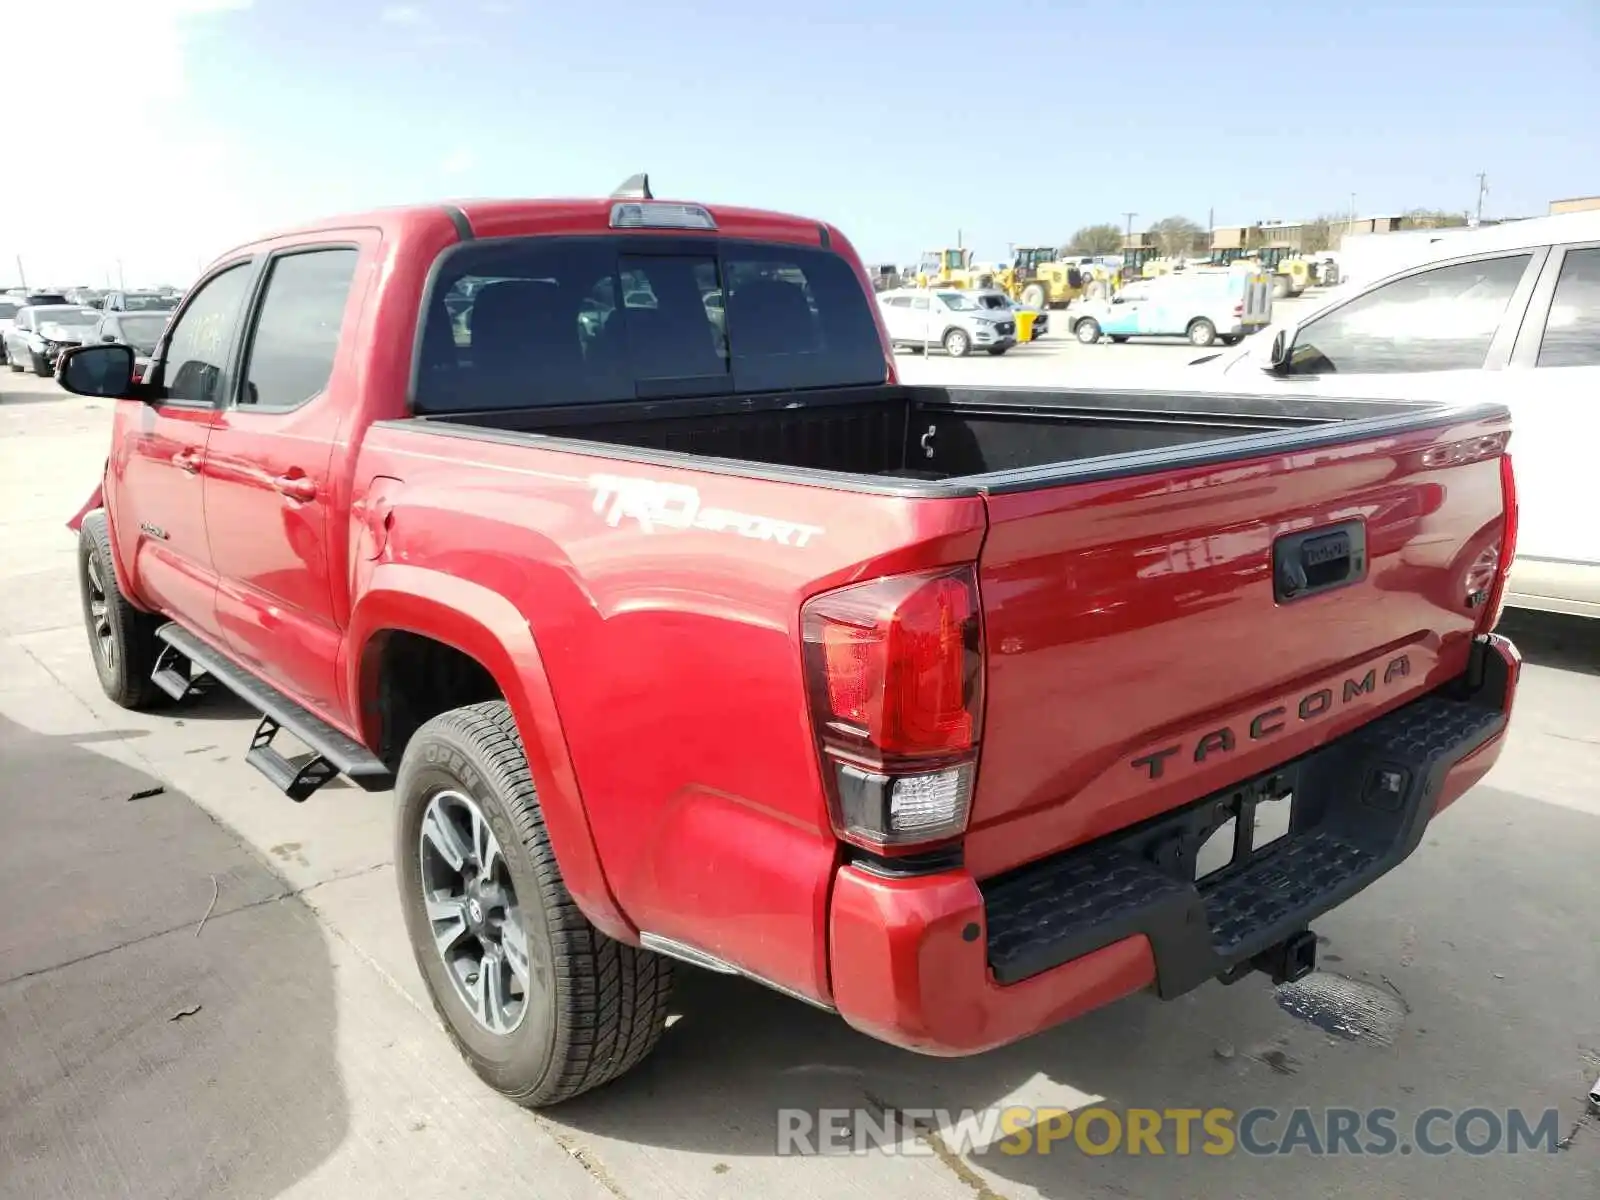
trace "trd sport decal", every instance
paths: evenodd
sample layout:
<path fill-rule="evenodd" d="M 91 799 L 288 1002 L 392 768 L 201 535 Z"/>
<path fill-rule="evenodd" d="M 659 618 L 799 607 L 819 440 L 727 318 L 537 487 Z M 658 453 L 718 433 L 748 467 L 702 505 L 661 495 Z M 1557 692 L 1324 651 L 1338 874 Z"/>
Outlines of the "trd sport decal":
<path fill-rule="evenodd" d="M 812 537 L 824 533 L 821 528 L 768 517 L 703 506 L 698 490 L 688 485 L 596 474 L 587 481 L 594 492 L 593 512 L 603 515 L 607 524 L 616 528 L 625 518 L 636 522 L 644 533 L 654 533 L 661 529 L 695 529 L 729 533 L 788 546 L 804 547 Z"/>

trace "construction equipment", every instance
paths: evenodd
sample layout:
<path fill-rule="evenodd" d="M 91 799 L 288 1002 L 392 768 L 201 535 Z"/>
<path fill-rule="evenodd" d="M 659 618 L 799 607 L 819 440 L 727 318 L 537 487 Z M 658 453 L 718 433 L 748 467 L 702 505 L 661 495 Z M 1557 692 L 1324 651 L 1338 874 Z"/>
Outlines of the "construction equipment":
<path fill-rule="evenodd" d="M 1063 308 L 1082 295 L 1089 280 L 1088 271 L 1076 263 L 1060 260 L 1055 247 L 1020 247 L 1015 250 L 1011 264 L 997 273 L 994 285 L 1007 293 L 1011 298 L 1031 309 Z"/>
<path fill-rule="evenodd" d="M 871 282 L 875 293 L 896 289 L 902 286 L 903 280 L 900 269 L 894 264 L 878 264 L 872 268 Z"/>
<path fill-rule="evenodd" d="M 945 248 L 924 251 L 912 278 L 906 281 L 909 285 L 921 288 L 936 286 L 960 289 L 993 285 L 993 272 L 975 272 L 972 262 L 972 250 L 963 248 Z"/>

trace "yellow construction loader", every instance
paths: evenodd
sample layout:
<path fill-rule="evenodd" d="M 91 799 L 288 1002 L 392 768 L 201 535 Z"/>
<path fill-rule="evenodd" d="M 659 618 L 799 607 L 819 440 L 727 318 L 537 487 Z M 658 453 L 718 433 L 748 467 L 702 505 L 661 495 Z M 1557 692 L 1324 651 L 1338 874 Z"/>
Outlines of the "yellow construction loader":
<path fill-rule="evenodd" d="M 993 273 L 975 271 L 972 262 L 972 250 L 963 248 L 946 248 L 924 251 L 913 276 L 906 281 L 908 285 L 920 288 L 935 286 L 962 289 L 980 286 L 992 286 Z"/>
<path fill-rule="evenodd" d="M 1075 263 L 1060 261 L 1055 247 L 1020 247 L 1015 250 L 1011 264 L 997 273 L 994 286 L 999 287 L 1019 303 L 1030 309 L 1062 308 L 1083 295 L 1090 278 L 1087 270 Z"/>

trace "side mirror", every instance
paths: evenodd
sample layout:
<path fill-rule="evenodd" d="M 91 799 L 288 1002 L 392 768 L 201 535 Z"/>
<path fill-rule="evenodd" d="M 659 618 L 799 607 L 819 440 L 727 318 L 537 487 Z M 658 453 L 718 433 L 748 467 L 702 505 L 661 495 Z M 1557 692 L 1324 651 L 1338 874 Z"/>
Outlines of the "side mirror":
<path fill-rule="evenodd" d="M 131 395 L 134 358 L 132 347 L 126 345 L 102 343 L 71 348 L 63 353 L 58 364 L 57 377 L 63 389 L 75 394 L 100 398 L 123 398 Z"/>
<path fill-rule="evenodd" d="M 1266 358 L 1265 369 L 1275 372 L 1281 372 L 1288 363 L 1290 349 L 1292 345 L 1293 330 L 1283 329 L 1276 333 L 1270 346 Z"/>

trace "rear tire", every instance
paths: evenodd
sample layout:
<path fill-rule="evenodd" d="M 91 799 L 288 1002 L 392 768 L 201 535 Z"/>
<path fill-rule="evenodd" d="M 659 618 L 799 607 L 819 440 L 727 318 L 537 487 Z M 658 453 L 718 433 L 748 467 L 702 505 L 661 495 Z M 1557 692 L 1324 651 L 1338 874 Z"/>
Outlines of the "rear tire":
<path fill-rule="evenodd" d="M 942 340 L 945 350 L 951 357 L 958 358 L 967 356 L 971 349 L 971 342 L 969 336 L 961 329 L 952 328 L 946 332 Z"/>
<path fill-rule="evenodd" d="M 169 699 L 150 679 L 161 646 L 155 634 L 164 619 L 135 608 L 123 594 L 116 578 L 107 519 L 103 510 L 86 515 L 79 532 L 78 571 L 82 609 L 91 652 L 101 686 L 108 698 L 121 707 L 135 711 L 159 707 Z"/>
<path fill-rule="evenodd" d="M 1216 341 L 1216 329 L 1212 322 L 1205 318 L 1196 318 L 1189 325 L 1187 331 L 1188 340 L 1196 347 L 1208 347 Z"/>
<path fill-rule="evenodd" d="M 1280 299 L 1286 298 L 1289 292 L 1289 280 L 1283 275 L 1274 275 L 1272 279 L 1271 288 L 1273 299 Z"/>
<path fill-rule="evenodd" d="M 1097 344 L 1101 336 L 1101 330 L 1097 321 L 1092 318 L 1085 318 L 1077 323 L 1074 327 L 1074 333 L 1080 343 L 1087 345 Z"/>
<path fill-rule="evenodd" d="M 1019 298 L 1020 302 L 1024 307 L 1043 310 L 1049 306 L 1049 290 L 1042 284 L 1035 281 L 1026 285 L 1022 290 Z"/>
<path fill-rule="evenodd" d="M 447 1031 L 470 1066 L 490 1086 L 524 1107 L 541 1108 L 562 1102 L 626 1074 L 653 1050 L 665 1029 L 673 972 L 670 959 L 612 940 L 582 915 L 561 878 L 515 721 L 504 701 L 490 701 L 452 710 L 423 724 L 407 745 L 398 771 L 395 855 L 402 907 L 416 962 Z M 466 851 L 457 870 L 440 847 Z"/>

